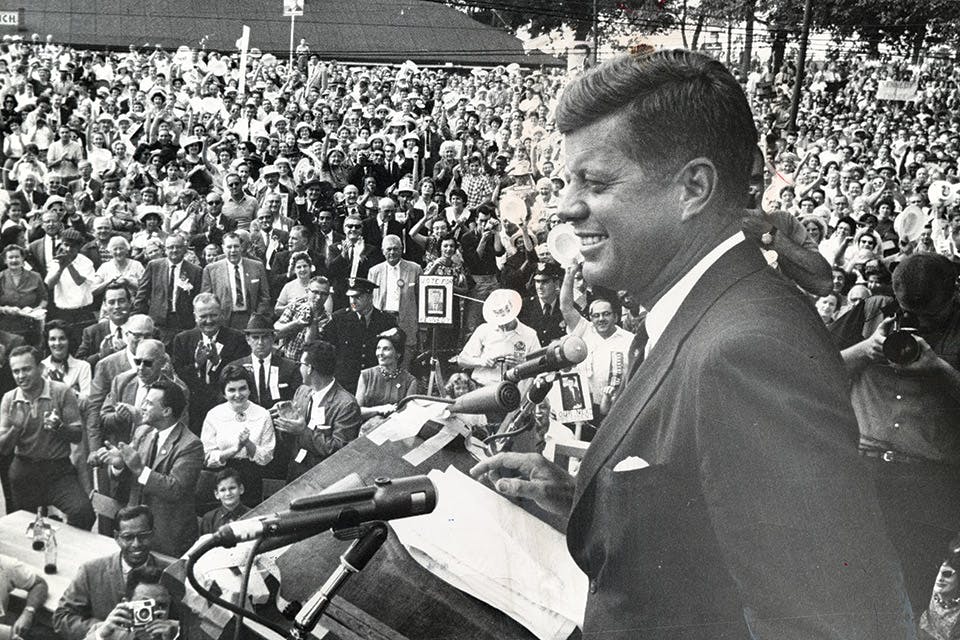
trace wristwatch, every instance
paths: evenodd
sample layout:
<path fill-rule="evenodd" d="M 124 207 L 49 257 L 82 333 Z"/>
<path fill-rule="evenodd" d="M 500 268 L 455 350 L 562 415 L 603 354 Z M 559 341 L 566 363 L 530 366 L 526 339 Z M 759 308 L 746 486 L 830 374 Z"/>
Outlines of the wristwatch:
<path fill-rule="evenodd" d="M 776 238 L 777 230 L 776 226 L 771 226 L 770 230 L 764 233 L 760 237 L 760 242 L 761 246 L 768 249 L 773 247 Z"/>

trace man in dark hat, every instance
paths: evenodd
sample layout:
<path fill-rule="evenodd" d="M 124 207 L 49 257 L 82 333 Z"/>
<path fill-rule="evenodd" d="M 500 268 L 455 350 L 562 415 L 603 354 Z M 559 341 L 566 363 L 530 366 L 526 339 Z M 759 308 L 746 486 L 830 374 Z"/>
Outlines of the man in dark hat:
<path fill-rule="evenodd" d="M 378 285 L 364 278 L 351 278 L 348 282 L 347 297 L 349 301 L 349 308 L 336 311 L 329 322 L 320 330 L 320 339 L 334 345 L 336 353 L 335 379 L 346 389 L 355 394 L 360 370 L 377 365 L 375 353 L 378 333 L 397 326 L 396 320 L 391 316 L 375 308 L 373 304 L 373 291 Z"/>
<path fill-rule="evenodd" d="M 243 367 L 250 371 L 254 382 L 250 397 L 251 401 L 268 409 L 279 400 L 291 400 L 301 381 L 298 364 L 284 357 L 274 349 L 276 336 L 273 324 L 267 317 L 257 314 L 250 318 L 244 331 L 246 341 L 251 350 L 250 354 L 234 360 L 231 364 Z"/>
<path fill-rule="evenodd" d="M 559 293 L 564 274 L 563 270 L 556 262 L 537 262 L 535 273 L 532 278 L 535 294 L 524 298 L 523 303 L 519 316 L 520 321 L 535 330 L 541 345 L 545 346 L 551 342 L 562 337 L 566 334 L 566 327 L 559 303 Z"/>

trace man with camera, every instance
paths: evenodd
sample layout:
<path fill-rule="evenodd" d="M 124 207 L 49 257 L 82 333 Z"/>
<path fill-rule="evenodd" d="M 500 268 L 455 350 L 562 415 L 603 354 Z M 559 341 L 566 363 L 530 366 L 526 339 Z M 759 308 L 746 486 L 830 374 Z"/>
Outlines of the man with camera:
<path fill-rule="evenodd" d="M 943 549 L 960 527 L 960 439 L 957 435 L 957 411 L 960 405 L 960 308 L 956 290 L 957 268 L 946 257 L 935 254 L 919 254 L 906 257 L 893 274 L 894 297 L 873 295 L 865 301 L 862 340 L 841 352 L 852 383 L 852 400 L 860 432 L 859 450 L 873 468 L 889 535 L 900 557 L 910 601 L 915 611 L 923 610 L 929 598 Z"/>

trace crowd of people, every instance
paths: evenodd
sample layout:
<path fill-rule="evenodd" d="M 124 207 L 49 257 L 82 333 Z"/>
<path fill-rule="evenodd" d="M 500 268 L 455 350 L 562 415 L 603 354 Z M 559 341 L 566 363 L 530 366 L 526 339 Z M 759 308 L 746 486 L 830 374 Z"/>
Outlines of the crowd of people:
<path fill-rule="evenodd" d="M 567 335 L 580 335 L 588 347 L 576 403 L 589 414 L 570 427 L 590 441 L 623 388 L 646 313 L 629 295 L 585 282 L 580 265 L 560 267 L 546 241 L 566 210 L 562 140 L 552 115 L 567 73 L 510 66 L 461 72 L 401 65 L 359 66 L 329 62 L 304 50 L 289 71 L 268 56 L 255 55 L 241 80 L 236 57 L 191 50 L 82 51 L 47 41 L 5 37 L 0 45 L 0 128 L 3 152 L 0 295 L 0 449 L 7 510 L 55 507 L 75 526 L 116 536 L 121 552 L 76 579 L 54 619 L 62 638 L 120 638 L 131 613 L 119 603 L 124 593 L 158 592 L 151 550 L 178 557 L 202 534 L 242 516 L 273 487 L 290 482 L 391 415 L 404 396 L 425 391 L 432 373 L 452 397 L 496 381 L 533 351 Z M 742 230 L 772 266 L 806 292 L 833 336 L 848 371 L 864 459 L 877 463 L 881 500 L 922 630 L 937 639 L 955 637 L 960 602 L 953 537 L 959 530 L 960 307 L 955 299 L 960 235 L 957 177 L 960 130 L 957 72 L 951 63 L 927 63 L 916 68 L 917 98 L 909 103 L 877 100 L 878 83 L 903 76 L 904 65 L 851 58 L 810 63 L 796 132 L 785 127 L 794 66 L 756 71 L 743 80 L 760 130 L 750 194 L 744 194 Z M 419 282 L 423 276 L 451 277 L 450 323 L 418 323 Z M 889 334 L 912 328 L 917 358 L 892 367 L 883 347 Z M 94 514 L 91 491 L 114 500 L 120 511 Z M 500 424 L 479 420 L 473 428 L 485 436 Z"/>

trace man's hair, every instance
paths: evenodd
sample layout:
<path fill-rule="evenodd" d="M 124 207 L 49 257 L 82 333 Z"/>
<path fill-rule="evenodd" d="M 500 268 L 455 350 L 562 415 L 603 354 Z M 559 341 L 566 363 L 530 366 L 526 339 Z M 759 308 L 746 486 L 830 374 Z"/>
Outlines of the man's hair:
<path fill-rule="evenodd" d="M 303 349 L 306 364 L 310 365 L 319 374 L 325 376 L 330 376 L 334 375 L 336 364 L 336 351 L 333 345 L 325 341 L 318 340 L 307 343 Z"/>
<path fill-rule="evenodd" d="M 183 413 L 187 403 L 185 395 L 181 388 L 171 380 L 161 377 L 149 386 L 150 389 L 156 389 L 162 391 L 163 395 L 163 405 L 172 410 L 172 414 L 175 419 L 179 419 Z"/>
<path fill-rule="evenodd" d="M 938 254 L 914 254 L 905 258 L 894 271 L 892 284 L 896 297 L 900 304 L 912 309 L 924 308 L 936 300 L 944 301 L 955 293 L 957 284 L 957 267 L 945 256 Z"/>
<path fill-rule="evenodd" d="M 203 292 L 195 295 L 193 305 L 195 309 L 198 305 L 207 304 L 213 304 L 220 308 L 220 302 L 217 296 L 211 292 Z"/>
<path fill-rule="evenodd" d="M 225 244 L 228 239 L 235 239 L 242 244 L 242 240 L 238 234 L 234 232 L 230 231 L 223 234 L 221 244 Z"/>
<path fill-rule="evenodd" d="M 134 592 L 137 586 L 144 584 L 153 585 L 161 585 L 161 579 L 163 572 L 161 568 L 155 565 L 145 564 L 131 569 L 127 576 L 125 586 L 125 594 L 128 599 L 132 598 Z"/>
<path fill-rule="evenodd" d="M 706 56 L 683 50 L 666 50 L 644 55 L 625 55 L 596 67 L 574 80 L 563 92 L 556 110 L 557 130 L 565 134 L 590 125 L 612 114 L 623 114 L 626 130 L 618 138 L 623 140 L 623 151 L 652 175 L 665 178 L 696 157 L 709 158 L 717 168 L 721 195 L 729 202 L 740 203 L 747 191 L 754 152 L 759 136 L 744 92 L 736 80 L 721 63 Z"/>
<path fill-rule="evenodd" d="M 219 471 L 216 476 L 215 487 L 218 487 L 220 483 L 228 479 L 234 479 L 238 486 L 244 486 L 240 475 L 237 469 L 230 467 L 226 467 Z"/>
<path fill-rule="evenodd" d="M 132 302 L 133 298 L 130 287 L 125 282 L 121 281 L 114 281 L 107 285 L 104 291 L 104 299 L 106 295 L 106 292 L 119 290 L 124 292 L 128 299 Z"/>
<path fill-rule="evenodd" d="M 22 345 L 14 348 L 10 353 L 8 361 L 13 358 L 25 355 L 30 355 L 33 357 L 35 365 L 39 365 L 42 359 L 42 355 L 37 347 L 30 345 Z"/>
<path fill-rule="evenodd" d="M 117 513 L 114 519 L 114 531 L 119 532 L 121 523 L 141 517 L 146 517 L 149 529 L 154 529 L 154 516 L 149 506 L 143 505 L 134 505 L 121 508 Z"/>

